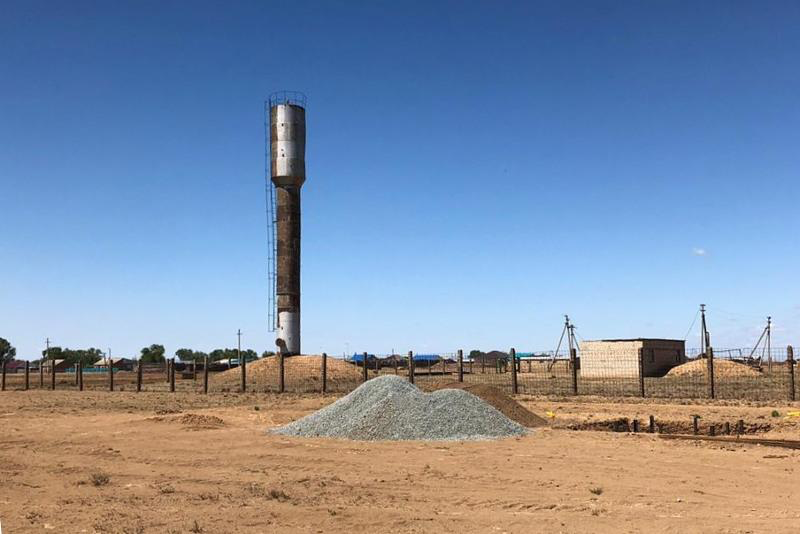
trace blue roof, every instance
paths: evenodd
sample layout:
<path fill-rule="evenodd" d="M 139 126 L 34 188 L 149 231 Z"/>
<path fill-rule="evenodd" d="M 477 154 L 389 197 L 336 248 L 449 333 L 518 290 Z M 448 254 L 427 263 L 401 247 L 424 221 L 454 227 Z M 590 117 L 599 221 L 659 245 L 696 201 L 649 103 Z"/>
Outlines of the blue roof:
<path fill-rule="evenodd" d="M 350 359 L 350 361 L 357 362 L 363 362 L 364 360 L 364 354 L 359 354 L 355 353 Z M 376 358 L 374 354 L 367 354 L 367 360 Z"/>
<path fill-rule="evenodd" d="M 438 361 L 441 357 L 437 354 L 415 354 L 413 355 L 414 361 Z"/>

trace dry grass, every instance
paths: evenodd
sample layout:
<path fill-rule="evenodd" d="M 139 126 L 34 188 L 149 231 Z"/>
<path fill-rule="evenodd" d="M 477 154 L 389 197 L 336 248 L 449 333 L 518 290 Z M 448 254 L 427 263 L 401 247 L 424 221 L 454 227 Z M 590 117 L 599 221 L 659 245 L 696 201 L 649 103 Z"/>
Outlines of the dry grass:
<path fill-rule="evenodd" d="M 94 487 L 99 487 L 108 485 L 110 481 L 110 476 L 103 472 L 95 472 L 90 475 L 89 481 Z"/>

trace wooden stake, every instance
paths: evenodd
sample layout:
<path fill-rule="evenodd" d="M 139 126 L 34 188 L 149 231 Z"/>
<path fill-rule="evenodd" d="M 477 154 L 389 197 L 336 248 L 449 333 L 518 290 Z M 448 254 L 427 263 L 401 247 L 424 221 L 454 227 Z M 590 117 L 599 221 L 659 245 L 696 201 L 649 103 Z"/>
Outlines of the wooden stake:
<path fill-rule="evenodd" d="M 794 361 L 793 348 L 790 344 L 787 348 L 787 367 L 789 378 L 789 401 L 796 401 L 796 393 L 795 378 Z"/>
<path fill-rule="evenodd" d="M 459 349 L 457 352 L 458 368 L 458 382 L 462 382 L 463 384 L 463 350 Z"/>
<path fill-rule="evenodd" d="M 637 419 L 633 419 L 632 424 L 634 434 L 639 432 L 639 420 Z"/>
<path fill-rule="evenodd" d="M 700 417 L 698 415 L 694 415 L 693 418 L 693 432 L 695 435 L 699 434 L 699 426 L 698 422 Z"/>
<path fill-rule="evenodd" d="M 285 357 L 282 350 L 280 349 L 278 350 L 279 366 L 279 393 L 285 393 Z"/>
<path fill-rule="evenodd" d="M 44 359 L 43 359 L 39 361 L 39 387 L 40 389 L 44 389 Z"/>
<path fill-rule="evenodd" d="M 518 392 L 517 371 L 516 352 L 514 348 L 511 348 L 510 351 L 511 364 L 512 376 L 512 394 L 516 395 Z"/>
<path fill-rule="evenodd" d="M 655 419 L 653 415 L 650 415 L 649 418 L 649 433 L 655 433 Z"/>
<path fill-rule="evenodd" d="M 408 377 L 411 384 L 415 384 L 415 372 L 414 365 L 413 352 L 409 350 L 408 355 Z"/>
<path fill-rule="evenodd" d="M 113 364 L 111 359 L 109 356 L 108 360 L 109 368 L 108 375 L 109 373 L 109 391 L 113 392 L 114 390 L 114 373 Z"/>
<path fill-rule="evenodd" d="M 730 424 L 729 422 L 725 422 L 724 425 L 724 431 L 726 435 L 730 435 L 731 433 L 731 429 Z"/>
<path fill-rule="evenodd" d="M 577 349 L 573 348 L 570 351 L 570 359 L 571 379 L 572 395 L 578 395 L 578 376 L 577 353 Z"/>
<path fill-rule="evenodd" d="M 5 391 L 6 389 L 6 380 L 7 364 L 6 360 L 2 360 L 2 378 L 0 381 L 0 391 Z"/>
<path fill-rule="evenodd" d="M 323 352 L 322 357 L 321 376 L 322 392 L 323 394 L 327 392 L 327 354 Z"/>
<path fill-rule="evenodd" d="M 208 393 L 209 371 L 209 358 L 207 355 L 204 359 L 203 380 L 203 393 L 206 394 Z"/>
<path fill-rule="evenodd" d="M 29 390 L 30 384 L 30 362 L 26 360 L 25 365 L 25 375 L 24 390 Z"/>
<path fill-rule="evenodd" d="M 78 370 L 78 383 L 79 391 L 83 391 L 84 387 L 83 380 L 83 365 L 82 361 L 80 361 L 77 366 Z"/>
<path fill-rule="evenodd" d="M 365 351 L 363 354 L 363 382 L 366 382 L 368 379 L 368 373 L 367 358 L 367 354 Z"/>
<path fill-rule="evenodd" d="M 639 387 L 639 397 L 645 397 L 645 391 L 644 368 L 644 364 L 643 349 L 639 348 L 638 351 Z"/>
<path fill-rule="evenodd" d="M 742 435 L 745 433 L 744 428 L 744 422 L 741 418 L 737 423 L 737 433 L 738 435 Z"/>
<path fill-rule="evenodd" d="M 241 356 L 241 351 L 239 351 L 239 355 L 240 362 L 239 362 L 241 369 L 241 393 L 245 393 L 247 389 L 246 384 L 246 358 Z"/>
<path fill-rule="evenodd" d="M 707 349 L 707 366 L 708 388 L 708 396 L 711 400 L 715 398 L 715 389 L 714 366 L 714 360 L 713 349 L 709 346 Z"/>
<path fill-rule="evenodd" d="M 136 388 L 136 393 L 141 392 L 142 387 L 143 369 L 141 360 L 140 359 L 137 363 L 137 367 Z"/>
<path fill-rule="evenodd" d="M 50 370 L 51 374 L 51 390 L 55 390 L 56 386 L 56 376 L 55 378 L 56 370 L 56 363 L 55 358 L 54 358 L 50 360 L 51 364 Z"/>
<path fill-rule="evenodd" d="M 170 392 L 175 392 L 175 358 L 170 358 L 168 367 L 170 380 Z"/>

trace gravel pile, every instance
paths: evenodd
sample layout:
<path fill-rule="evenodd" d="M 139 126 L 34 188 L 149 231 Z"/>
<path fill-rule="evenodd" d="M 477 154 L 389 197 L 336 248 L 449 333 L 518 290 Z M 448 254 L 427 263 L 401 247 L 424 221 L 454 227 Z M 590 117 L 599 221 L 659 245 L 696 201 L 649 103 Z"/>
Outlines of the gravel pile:
<path fill-rule="evenodd" d="M 527 432 L 524 427 L 509 419 L 493 407 L 474 395 L 463 390 L 445 389 L 426 394 L 405 380 L 395 376 L 383 376 L 369 381 L 329 406 L 301 419 L 270 431 L 276 434 L 309 437 L 328 437 L 370 441 L 385 440 L 472 440 L 491 439 L 523 435 Z"/>

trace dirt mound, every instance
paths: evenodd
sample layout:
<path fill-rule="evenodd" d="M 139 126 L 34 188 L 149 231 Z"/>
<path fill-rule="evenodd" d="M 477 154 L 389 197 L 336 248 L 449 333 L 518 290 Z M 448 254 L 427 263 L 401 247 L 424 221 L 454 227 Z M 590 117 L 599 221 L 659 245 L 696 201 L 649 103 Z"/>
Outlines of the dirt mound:
<path fill-rule="evenodd" d="M 728 360 L 718 359 L 714 359 L 714 371 L 715 377 L 757 377 L 762 376 L 760 372 L 746 365 Z M 672 368 L 666 375 L 668 377 L 705 376 L 707 369 L 707 360 L 703 359 L 698 359 Z"/>
<path fill-rule="evenodd" d="M 224 421 L 220 418 L 215 416 L 189 413 L 178 415 L 159 415 L 146 419 L 152 421 L 170 423 L 177 423 L 189 429 L 203 429 L 218 428 L 224 425 Z"/>
<path fill-rule="evenodd" d="M 434 389 L 459 389 L 467 391 L 480 398 L 489 404 L 510 419 L 526 427 L 532 428 L 543 426 L 547 426 L 547 421 L 526 409 L 520 404 L 497 388 L 483 384 L 468 384 L 456 382 L 437 385 Z"/>
<path fill-rule="evenodd" d="M 224 421 L 220 418 L 215 416 L 188 413 L 180 416 L 175 419 L 176 421 L 185 426 L 196 428 L 216 428 L 224 425 Z"/>
<path fill-rule="evenodd" d="M 286 387 L 291 390 L 318 390 L 321 377 L 322 357 L 315 355 L 299 355 L 284 358 L 284 374 Z M 277 356 L 271 356 L 247 363 L 247 373 L 248 389 L 276 388 L 278 384 L 279 364 Z M 362 372 L 360 368 L 341 359 L 328 357 L 326 365 L 327 379 L 329 385 L 335 390 L 337 382 L 347 382 L 360 383 L 362 379 Z M 212 375 L 210 379 L 210 385 L 216 389 L 237 389 L 241 383 L 241 370 L 237 367 L 226 371 Z"/>

